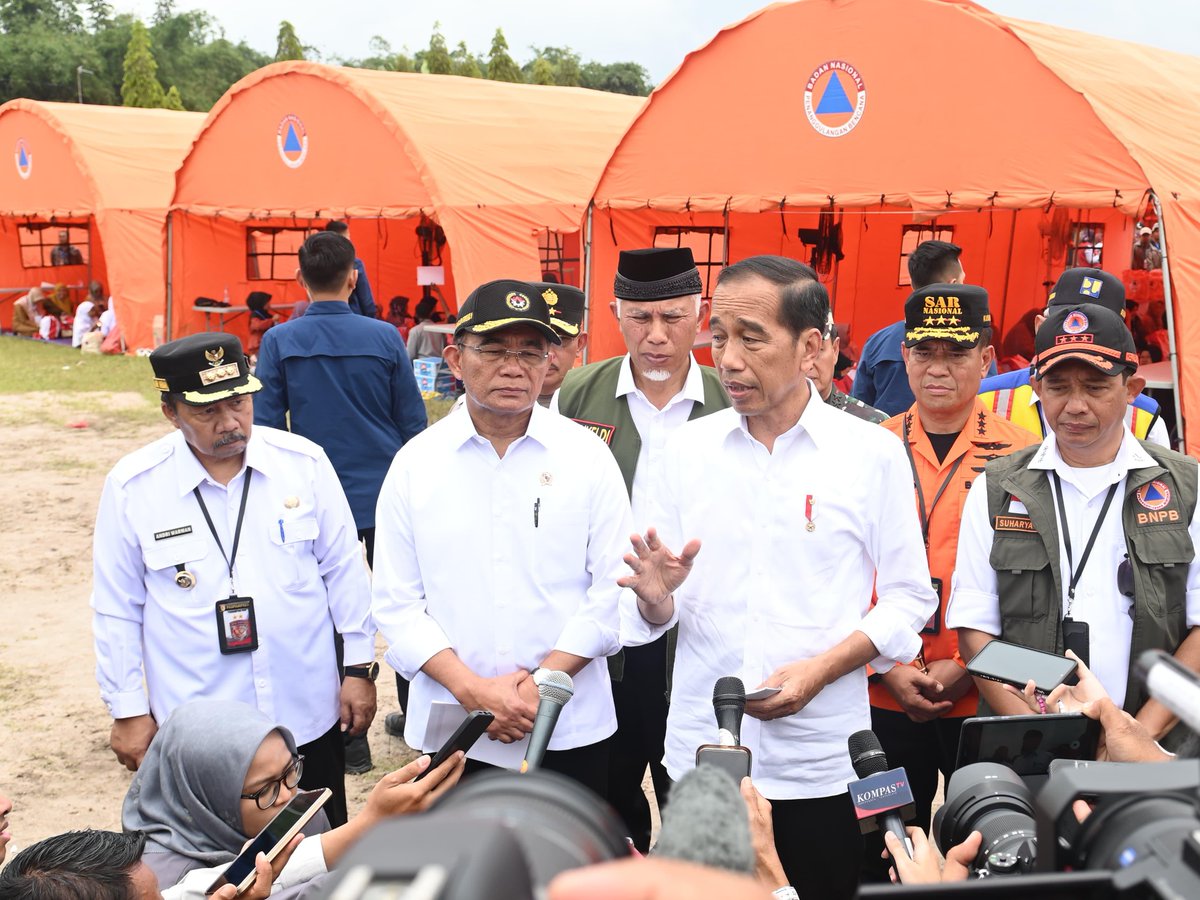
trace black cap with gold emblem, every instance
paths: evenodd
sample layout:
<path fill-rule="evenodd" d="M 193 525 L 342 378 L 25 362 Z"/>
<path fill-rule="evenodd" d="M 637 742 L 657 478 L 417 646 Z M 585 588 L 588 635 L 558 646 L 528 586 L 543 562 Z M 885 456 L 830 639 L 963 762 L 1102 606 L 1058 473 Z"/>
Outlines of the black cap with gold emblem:
<path fill-rule="evenodd" d="M 1050 369 L 1062 362 L 1072 359 L 1086 363 L 1106 375 L 1117 375 L 1138 369 L 1138 357 L 1133 337 L 1120 317 L 1107 306 L 1089 303 L 1070 305 L 1054 305 L 1036 334 L 1035 343 L 1036 354 L 1032 362 L 1031 371 L 1034 378 L 1040 381 Z"/>
<path fill-rule="evenodd" d="M 912 347 L 926 340 L 942 340 L 964 347 L 979 346 L 983 328 L 991 326 L 987 291 L 979 286 L 960 284 L 933 284 L 910 294 L 905 304 L 905 331 L 904 346 Z"/>
<path fill-rule="evenodd" d="M 181 394 L 185 402 L 195 405 L 209 404 L 237 395 L 254 393 L 262 388 L 261 382 L 252 375 L 240 341 L 235 335 L 219 333 L 200 333 L 173 341 L 156 348 L 150 356 L 155 388 L 160 391 Z"/>
<path fill-rule="evenodd" d="M 528 325 L 540 331 L 554 344 L 561 344 L 561 337 L 551 324 L 550 308 L 541 293 L 531 283 L 515 280 L 503 279 L 488 282 L 475 289 L 460 306 L 454 336 L 464 332 L 482 334 L 519 325 Z"/>
<path fill-rule="evenodd" d="M 579 334 L 582 326 L 585 308 L 585 296 L 582 290 L 573 286 L 549 282 L 532 282 L 532 287 L 546 302 L 549 308 L 551 325 L 564 337 L 573 338 Z"/>

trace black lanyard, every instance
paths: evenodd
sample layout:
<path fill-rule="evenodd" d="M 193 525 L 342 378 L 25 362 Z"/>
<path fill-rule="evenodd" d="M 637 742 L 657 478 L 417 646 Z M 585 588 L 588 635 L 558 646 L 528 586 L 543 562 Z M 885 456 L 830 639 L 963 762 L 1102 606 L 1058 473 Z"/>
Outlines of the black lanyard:
<path fill-rule="evenodd" d="M 1070 618 L 1076 588 L 1107 514 L 1120 482 L 1111 485 L 1080 560 L 1078 568 L 1074 569 L 1071 541 L 1063 497 L 1062 485 L 1058 473 L 1054 470 L 1053 475 L 1060 526 L 1067 555 L 1069 582 L 1067 595 L 1068 599 L 1066 618 Z"/>
<path fill-rule="evenodd" d="M 211 517 L 197 485 L 193 491 L 209 529 L 228 566 L 230 582 L 231 596 L 236 593 L 233 580 L 233 570 L 239 544 L 243 521 L 247 503 L 251 478 L 253 470 L 247 467 L 245 475 L 242 495 L 230 554 L 226 554 Z"/>
<path fill-rule="evenodd" d="M 905 416 L 902 428 L 904 445 L 914 480 L 914 487 L 917 493 L 919 517 L 925 546 L 929 550 L 931 519 L 935 509 L 944 492 L 950 484 L 966 456 L 965 452 L 957 459 L 938 489 L 930 506 L 926 511 L 923 491 L 909 439 L 909 417 Z"/>

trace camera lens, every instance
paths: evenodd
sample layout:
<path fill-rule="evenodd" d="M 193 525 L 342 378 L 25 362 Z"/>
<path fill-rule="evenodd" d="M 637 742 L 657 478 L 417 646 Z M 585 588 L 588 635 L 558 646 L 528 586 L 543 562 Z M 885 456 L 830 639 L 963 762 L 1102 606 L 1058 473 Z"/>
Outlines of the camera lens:
<path fill-rule="evenodd" d="M 940 851 L 944 854 L 953 846 L 962 842 L 974 831 L 979 831 L 983 838 L 980 850 L 972 865 L 974 874 L 990 875 L 1013 874 L 1032 871 L 1036 857 L 1036 825 L 1030 792 L 1018 775 L 1006 766 L 984 762 L 966 766 L 953 773 L 945 789 L 945 803 L 934 817 L 934 835 Z"/>
<path fill-rule="evenodd" d="M 1113 803 L 1103 804 L 1084 821 L 1074 842 L 1073 866 L 1093 870 L 1114 870 L 1124 869 L 1168 847 L 1181 845 L 1188 834 L 1197 828 L 1195 808 L 1187 798 L 1168 794 L 1153 795 L 1135 795 Z"/>

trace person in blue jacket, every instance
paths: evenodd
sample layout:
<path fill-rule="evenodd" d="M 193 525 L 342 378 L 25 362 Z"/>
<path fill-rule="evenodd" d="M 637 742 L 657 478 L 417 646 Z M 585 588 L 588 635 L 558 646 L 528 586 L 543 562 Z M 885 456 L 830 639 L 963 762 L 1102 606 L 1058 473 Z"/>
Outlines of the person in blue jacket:
<path fill-rule="evenodd" d="M 355 255 L 354 265 L 357 275 L 357 280 L 348 300 L 348 304 L 353 312 L 369 318 L 378 318 L 378 311 L 373 297 L 373 293 L 362 260 Z M 349 225 L 343 221 L 332 220 L 325 226 L 325 230 L 338 234 L 349 239 Z"/>

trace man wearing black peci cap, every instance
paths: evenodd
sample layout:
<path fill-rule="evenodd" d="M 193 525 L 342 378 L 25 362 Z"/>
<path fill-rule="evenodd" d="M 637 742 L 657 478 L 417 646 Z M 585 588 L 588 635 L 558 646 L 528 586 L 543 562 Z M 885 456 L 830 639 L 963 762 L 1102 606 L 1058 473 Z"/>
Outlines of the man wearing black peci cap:
<path fill-rule="evenodd" d="M 606 796 L 610 739 L 617 726 L 605 658 L 618 650 L 622 627 L 621 600 L 633 601 L 616 584 L 631 520 L 620 473 L 606 447 L 589 432 L 537 405 L 551 346 L 560 342 L 546 297 L 525 281 L 499 280 L 477 287 L 461 306 L 453 341 L 444 357 L 466 392 L 465 408 L 446 416 L 400 449 L 385 480 L 378 505 L 372 610 L 388 644 L 387 661 L 412 684 L 404 738 L 410 746 L 434 752 L 472 709 L 488 709 L 496 716 L 486 735 L 468 751 L 468 771 L 490 765 L 516 769 L 521 764 L 538 705 L 537 669 L 566 671 L 574 680 L 574 696 L 562 711 L 543 763 Z"/>
<path fill-rule="evenodd" d="M 1125 321 L 1126 315 L 1126 298 L 1124 285 L 1118 277 L 1099 269 L 1078 267 L 1065 270 L 1050 293 L 1045 310 L 1033 320 L 1035 332 L 1055 307 L 1085 303 L 1094 303 L 1105 307 Z M 1032 389 L 1029 369 L 1020 369 L 985 378 L 980 387 L 980 398 L 991 411 L 1040 436 L 1044 436 L 1046 431 L 1042 408 L 1036 392 Z M 1164 447 L 1170 447 L 1167 431 L 1159 416 L 1159 405 L 1156 400 L 1141 393 L 1146 380 L 1135 373 L 1130 380 L 1133 396 L 1126 411 L 1125 423 L 1137 438 L 1150 441 Z"/>
<path fill-rule="evenodd" d="M 305 760 L 302 788 L 331 787 L 335 796 L 324 808 L 334 825 L 346 822 L 343 731 L 363 731 L 376 710 L 374 685 L 369 678 L 347 678 L 341 687 L 334 652 L 334 630 L 344 635 L 346 664 L 376 669 L 368 581 L 352 513 L 334 469 L 319 446 L 302 437 L 253 423 L 252 395 L 260 389 L 236 336 L 205 332 L 165 344 L 149 357 L 164 414 L 177 431 L 125 457 L 109 472 L 101 498 L 94 538 L 93 622 L 100 693 L 114 720 L 110 745 L 122 764 L 136 770 L 160 722 L 182 703 L 198 697 L 246 702 L 292 730 Z"/>
<path fill-rule="evenodd" d="M 585 308 L 585 296 L 583 291 L 573 286 L 549 282 L 533 282 L 532 288 L 543 297 L 549 308 L 551 325 L 561 338 L 561 345 L 551 344 L 549 364 L 538 401 L 543 407 L 549 407 L 554 394 L 559 388 L 568 372 L 572 370 L 579 353 L 585 349 L 587 342 L 587 334 L 583 327 Z"/>
<path fill-rule="evenodd" d="M 1156 740 L 1172 729 L 1176 719 L 1129 676 L 1132 662 L 1146 649 L 1166 650 L 1191 669 L 1200 668 L 1200 570 L 1194 555 L 1200 527 L 1197 517 L 1197 461 L 1133 437 L 1123 420 L 1138 360 L 1133 341 L 1121 318 L 1103 305 L 1076 303 L 1055 306 L 1037 332 L 1033 379 L 1051 433 L 1040 443 L 989 463 L 970 491 L 964 508 L 947 626 L 957 628 L 962 657 L 968 661 L 994 637 L 1056 654 L 1071 648 L 1089 666 L 1114 701 L 1136 717 Z M 1003 715 L 1027 713 L 1026 704 L 990 682 L 977 679 L 982 707 Z"/>
<path fill-rule="evenodd" d="M 620 467 L 630 498 L 634 521 L 639 529 L 648 525 L 648 491 L 661 477 L 661 459 L 667 439 L 684 423 L 730 406 L 715 370 L 701 365 L 692 358 L 692 349 L 709 305 L 702 297 L 703 286 L 690 249 L 683 247 L 621 251 L 610 309 L 617 318 L 628 354 L 568 372 L 553 407 L 603 437 Z M 658 802 L 665 800 L 671 783 L 662 764 L 668 705 L 669 676 L 675 636 L 675 632 L 648 646 L 627 649 L 609 661 L 619 728 L 614 743 L 610 781 L 610 801 L 626 822 L 637 848 L 648 851 L 651 831 L 651 812 L 642 784 L 649 765 Z"/>

